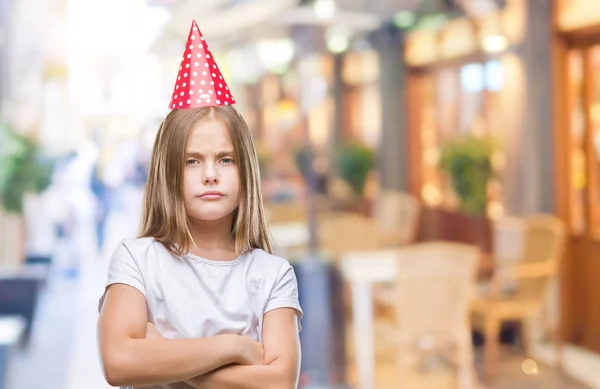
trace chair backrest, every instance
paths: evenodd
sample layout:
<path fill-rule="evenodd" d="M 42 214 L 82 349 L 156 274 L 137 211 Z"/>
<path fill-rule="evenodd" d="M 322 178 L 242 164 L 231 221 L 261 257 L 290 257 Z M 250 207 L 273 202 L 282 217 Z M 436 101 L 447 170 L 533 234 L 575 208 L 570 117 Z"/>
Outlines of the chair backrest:
<path fill-rule="evenodd" d="M 287 201 L 278 203 L 271 203 L 265 204 L 265 210 L 268 223 L 286 223 L 306 221 L 307 215 L 307 208 L 305 204 L 296 200 Z"/>
<path fill-rule="evenodd" d="M 405 245 L 413 242 L 416 235 L 421 207 L 418 199 L 408 193 L 389 190 L 385 190 L 380 193 L 378 200 L 374 203 L 373 215 L 383 233 L 390 234 L 395 245 Z"/>
<path fill-rule="evenodd" d="M 507 265 L 512 264 L 521 259 L 523 248 L 524 224 L 524 220 L 519 218 L 511 217 L 504 217 L 494 221 L 493 226 L 493 245 L 494 263 L 497 268 Z"/>
<path fill-rule="evenodd" d="M 564 247 L 566 235 L 566 228 L 563 221 L 557 217 L 552 215 L 535 215 L 525 218 L 524 225 L 522 260 L 523 263 L 547 263 L 557 269 L 559 259 Z M 546 297 L 549 285 L 555 274 L 548 274 L 547 276 L 531 279 L 526 279 L 520 280 L 517 284 L 516 298 L 523 300 L 543 301 Z"/>
<path fill-rule="evenodd" d="M 398 333 L 405 342 L 417 342 L 412 345 L 422 348 L 426 346 L 423 342 L 440 342 L 455 341 L 461 332 L 468 331 L 468 314 L 476 277 L 476 271 L 480 256 L 479 248 L 471 245 L 451 242 L 428 242 L 404 247 L 398 250 L 398 271 L 395 285 L 396 291 Z"/>
<path fill-rule="evenodd" d="M 335 214 L 323 215 L 319 218 L 319 241 L 320 249 L 334 259 L 348 252 L 379 249 L 383 247 L 381 240 L 383 235 L 373 219 L 358 214 L 346 213 Z"/>
<path fill-rule="evenodd" d="M 564 222 L 557 217 L 552 215 L 533 215 L 525 219 L 523 257 L 524 262 L 531 262 L 544 261 L 550 259 L 557 260 L 563 248 L 565 235 L 565 227 Z"/>

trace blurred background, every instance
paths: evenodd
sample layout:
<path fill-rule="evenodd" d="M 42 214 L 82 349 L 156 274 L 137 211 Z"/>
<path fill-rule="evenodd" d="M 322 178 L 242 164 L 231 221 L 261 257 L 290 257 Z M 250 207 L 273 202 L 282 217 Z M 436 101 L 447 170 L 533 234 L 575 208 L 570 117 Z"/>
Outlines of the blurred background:
<path fill-rule="evenodd" d="M 600 5 L 591 0 L 0 0 L 0 389 L 108 389 L 100 369 L 96 347 L 97 302 L 103 290 L 109 256 L 122 238 L 136 236 L 151 144 L 167 109 L 192 19 L 196 19 L 252 131 L 259 153 L 263 191 L 276 253 L 295 262 L 305 314 L 301 387 L 402 388 L 600 388 L 600 163 Z M 320 259 L 326 278 L 314 276 L 301 265 L 307 256 Z"/>

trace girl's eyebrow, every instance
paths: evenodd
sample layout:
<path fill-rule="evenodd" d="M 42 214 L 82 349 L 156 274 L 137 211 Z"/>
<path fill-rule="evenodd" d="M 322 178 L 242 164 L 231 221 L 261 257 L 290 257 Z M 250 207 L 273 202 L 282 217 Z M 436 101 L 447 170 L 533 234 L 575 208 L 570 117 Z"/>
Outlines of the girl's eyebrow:
<path fill-rule="evenodd" d="M 231 150 L 222 150 L 213 154 L 217 157 L 229 156 L 233 155 L 233 151 Z M 194 151 L 188 151 L 190 152 L 186 152 L 186 157 L 197 157 L 202 158 L 204 155 L 202 153 Z"/>

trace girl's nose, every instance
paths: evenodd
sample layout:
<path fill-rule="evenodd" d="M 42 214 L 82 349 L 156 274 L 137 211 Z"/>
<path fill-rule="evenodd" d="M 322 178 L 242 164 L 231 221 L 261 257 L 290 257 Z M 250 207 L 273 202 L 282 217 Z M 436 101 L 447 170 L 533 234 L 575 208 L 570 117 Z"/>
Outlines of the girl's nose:
<path fill-rule="evenodd" d="M 204 180 L 203 180 L 205 185 L 213 184 L 218 184 L 218 178 L 216 173 L 215 166 L 210 163 L 206 165 L 204 173 Z"/>
<path fill-rule="evenodd" d="M 204 180 L 204 184 L 217 184 L 218 182 L 218 181 L 217 177 L 213 175 L 214 176 L 206 176 Z"/>

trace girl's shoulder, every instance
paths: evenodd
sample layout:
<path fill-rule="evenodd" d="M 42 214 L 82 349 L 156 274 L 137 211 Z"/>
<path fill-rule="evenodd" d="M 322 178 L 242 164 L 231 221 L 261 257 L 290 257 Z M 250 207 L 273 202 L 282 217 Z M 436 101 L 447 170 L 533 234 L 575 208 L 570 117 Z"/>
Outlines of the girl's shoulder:
<path fill-rule="evenodd" d="M 277 273 L 291 266 L 290 262 L 286 259 L 282 257 L 269 253 L 268 252 L 258 248 L 254 248 L 251 252 L 247 253 L 251 260 L 252 266 L 256 268 L 268 273 L 271 272 Z"/>
<path fill-rule="evenodd" d="M 162 244 L 153 237 L 144 237 L 142 238 L 125 238 L 121 240 L 121 244 L 128 248 L 135 249 L 143 249 L 141 250 L 147 249 L 158 244 L 162 246 Z"/>
<path fill-rule="evenodd" d="M 286 261 L 285 259 L 274 254 L 272 254 L 262 249 L 258 248 L 255 248 L 251 250 L 246 254 L 249 256 L 254 260 L 263 261 L 277 262 L 280 263 Z"/>
<path fill-rule="evenodd" d="M 166 248 L 161 242 L 152 237 L 145 237 L 141 238 L 128 238 L 122 239 L 115 252 L 126 250 L 133 259 L 146 258 L 156 256 L 156 257 L 171 256 L 170 252 Z"/>

